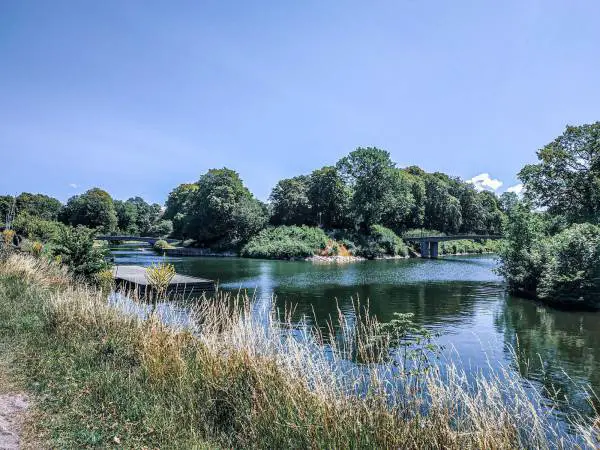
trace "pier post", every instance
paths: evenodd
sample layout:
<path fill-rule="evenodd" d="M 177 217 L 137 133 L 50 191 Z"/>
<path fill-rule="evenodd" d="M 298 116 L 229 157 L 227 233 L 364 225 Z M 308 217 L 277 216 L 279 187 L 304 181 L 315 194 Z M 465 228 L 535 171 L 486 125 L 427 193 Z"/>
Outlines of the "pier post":
<path fill-rule="evenodd" d="M 429 244 L 431 244 L 430 251 L 430 257 L 433 258 L 438 258 L 439 248 L 439 242 L 435 241 L 433 241 Z"/>
<path fill-rule="evenodd" d="M 420 245 L 421 253 L 421 257 L 424 258 L 429 258 L 430 254 L 429 249 L 429 241 L 425 240 L 421 240 Z"/>

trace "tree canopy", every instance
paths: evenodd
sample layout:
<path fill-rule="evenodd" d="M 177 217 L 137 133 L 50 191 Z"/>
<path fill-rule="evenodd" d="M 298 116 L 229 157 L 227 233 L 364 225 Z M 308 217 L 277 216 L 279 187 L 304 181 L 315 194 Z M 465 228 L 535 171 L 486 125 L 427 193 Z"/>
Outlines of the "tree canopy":
<path fill-rule="evenodd" d="M 592 124 L 577 126 L 568 126 L 563 134 L 537 152 L 539 163 L 527 165 L 520 171 L 519 178 L 523 181 L 525 188 L 525 194 L 536 206 L 547 208 L 549 213 L 568 216 L 570 221 L 579 222 L 588 221 L 598 223 L 600 219 L 600 121 Z"/>
<path fill-rule="evenodd" d="M 183 231 L 186 237 L 194 238 L 203 245 L 222 248 L 241 245 L 251 235 L 264 227 L 268 219 L 266 207 L 257 200 L 244 185 L 237 172 L 229 169 L 210 169 L 206 174 L 202 175 L 197 183 L 198 188 L 191 190 L 184 215 L 184 222 Z"/>
<path fill-rule="evenodd" d="M 110 195 L 104 190 L 97 188 L 93 188 L 82 194 L 70 198 L 61 213 L 61 217 L 64 222 L 73 226 L 82 225 L 91 228 L 96 228 L 103 232 L 113 232 L 117 227 L 118 221 L 114 203 Z"/>

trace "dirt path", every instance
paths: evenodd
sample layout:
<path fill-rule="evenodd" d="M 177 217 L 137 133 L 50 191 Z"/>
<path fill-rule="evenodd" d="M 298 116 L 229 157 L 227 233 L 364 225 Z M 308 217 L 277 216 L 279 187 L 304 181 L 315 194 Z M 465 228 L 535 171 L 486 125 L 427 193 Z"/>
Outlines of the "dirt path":
<path fill-rule="evenodd" d="M 23 414 L 28 406 L 27 398 L 22 394 L 5 394 L 0 396 L 0 450 L 14 450 L 19 449 L 21 425 Z"/>

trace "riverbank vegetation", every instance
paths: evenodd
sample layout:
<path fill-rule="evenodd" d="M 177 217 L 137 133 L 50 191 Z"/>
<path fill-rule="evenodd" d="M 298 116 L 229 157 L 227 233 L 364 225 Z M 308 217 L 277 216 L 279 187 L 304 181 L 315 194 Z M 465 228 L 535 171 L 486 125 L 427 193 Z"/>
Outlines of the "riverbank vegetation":
<path fill-rule="evenodd" d="M 506 373 L 468 378 L 461 369 L 448 364 L 443 373 L 434 366 L 414 366 L 407 371 L 388 346 L 406 337 L 406 331 L 379 325 L 363 313 L 353 322 L 340 314 L 341 332 L 335 336 L 323 336 L 318 329 L 305 328 L 296 335 L 289 332 L 291 325 L 271 314 L 261 321 L 252 320 L 247 299 L 219 297 L 198 302 L 191 328 L 167 327 L 154 314 L 144 319 L 108 304 L 103 293 L 77 284 L 54 262 L 13 254 L 0 261 L 0 342 L 11 361 L 11 376 L 32 393 L 36 406 L 32 432 L 51 447 L 64 448 L 84 447 L 261 448 L 569 448 L 598 446 L 598 429 L 582 422 L 573 425 L 572 435 L 558 429 L 545 409 L 548 400 L 520 383 L 527 383 Z M 347 360 L 364 361 L 356 367 Z"/>
<path fill-rule="evenodd" d="M 249 246 L 243 254 L 260 253 L 272 257 L 303 254 L 296 242 L 285 238 L 290 247 L 274 243 L 267 252 L 265 238 L 270 235 L 274 237 L 277 232 L 269 231 L 256 239 L 263 241 L 263 251 L 257 252 L 257 242 L 251 243 L 252 238 L 267 227 L 290 226 L 321 228 L 333 239 L 338 235 L 352 235 L 356 249 L 367 255 L 385 254 L 393 256 L 407 252 L 404 244 L 376 245 L 383 237 L 376 230 L 389 229 L 396 236 L 415 228 L 427 228 L 439 233 L 461 233 L 465 232 L 499 234 L 503 218 L 502 201 L 490 192 L 477 192 L 473 185 L 441 173 L 427 173 L 417 167 L 398 168 L 386 151 L 375 148 L 359 148 L 337 162 L 335 166 L 322 167 L 309 174 L 279 181 L 273 189 L 268 204 L 263 204 L 248 191 L 236 172 L 226 169 L 212 170 L 201 176 L 197 183 L 180 185 L 172 191 L 166 203 L 165 219 L 173 220 L 175 237 L 193 238 L 199 246 L 215 249 L 239 249 Z M 391 235 L 386 231 L 386 242 L 390 243 Z M 352 246 L 344 245 L 354 254 Z"/>
<path fill-rule="evenodd" d="M 539 163 L 526 166 L 519 175 L 524 185 L 525 198 L 521 200 L 515 198 L 507 212 L 505 231 L 505 240 L 500 250 L 501 263 L 499 271 L 505 278 L 511 291 L 562 306 L 600 309 L 600 197 L 600 121 L 594 124 L 567 128 L 565 133 L 537 152 Z"/>
<path fill-rule="evenodd" d="M 309 174 L 281 180 L 274 187 L 267 203 L 260 202 L 247 188 L 236 171 L 226 168 L 209 170 L 194 183 L 181 184 L 170 193 L 163 210 L 159 204 L 148 204 L 138 196 L 125 201 L 115 200 L 105 191 L 95 188 L 70 198 L 64 206 L 58 200 L 39 194 L 22 194 L 14 198 L 8 196 L 0 197 L 0 218 L 6 217 L 11 208 L 17 212 L 11 226 L 22 236 L 42 242 L 53 241 L 62 226 L 84 226 L 105 234 L 135 235 L 177 238 L 213 252 L 238 252 L 272 258 L 299 257 L 307 253 L 306 245 L 298 241 L 298 235 L 269 243 L 264 240 L 289 234 L 289 230 L 272 231 L 273 227 L 287 226 L 322 229 L 333 242 L 327 248 L 365 257 L 401 256 L 411 253 L 406 245 L 397 239 L 415 229 L 429 229 L 434 234 L 444 233 L 453 234 L 462 233 L 499 234 L 504 216 L 503 201 L 490 192 L 478 192 L 473 185 L 442 173 L 427 173 L 416 166 L 398 168 L 387 151 L 370 147 L 357 149 L 341 159 L 334 165 L 315 170 Z M 321 255 L 323 248 L 312 246 L 313 254 Z M 336 236 L 342 236 L 347 242 L 337 242 Z M 469 251 L 470 246 L 463 245 L 463 249 Z"/>

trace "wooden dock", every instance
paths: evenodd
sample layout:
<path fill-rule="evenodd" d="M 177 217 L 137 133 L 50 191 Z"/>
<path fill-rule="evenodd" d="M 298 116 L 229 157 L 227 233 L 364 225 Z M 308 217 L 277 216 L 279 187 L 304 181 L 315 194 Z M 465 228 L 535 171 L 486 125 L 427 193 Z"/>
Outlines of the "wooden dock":
<path fill-rule="evenodd" d="M 146 268 L 134 265 L 118 265 L 113 268 L 113 274 L 118 289 L 129 292 L 133 292 L 141 297 L 145 297 L 152 292 L 152 288 L 146 277 Z M 215 291 L 215 282 L 212 280 L 178 274 L 176 274 L 171 281 L 166 290 L 165 297 L 169 298 L 178 297 L 188 297 L 199 296 L 206 292 L 211 292 Z"/>

